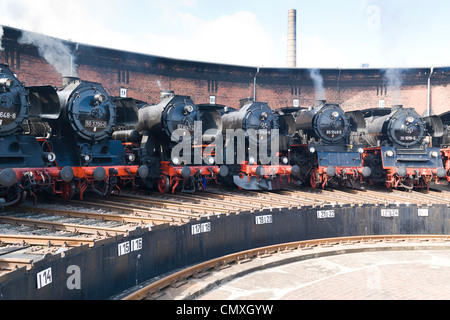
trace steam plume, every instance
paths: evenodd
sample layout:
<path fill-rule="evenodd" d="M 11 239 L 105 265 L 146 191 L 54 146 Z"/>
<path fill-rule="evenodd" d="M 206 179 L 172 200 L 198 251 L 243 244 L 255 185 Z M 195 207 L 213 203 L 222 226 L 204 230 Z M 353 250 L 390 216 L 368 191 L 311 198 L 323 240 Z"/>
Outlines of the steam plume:
<path fill-rule="evenodd" d="M 401 90 L 403 82 L 403 70 L 399 69 L 387 69 L 385 70 L 384 71 L 383 78 L 384 82 L 388 87 L 388 92 L 390 92 L 392 97 L 392 105 L 402 104 L 401 103 L 402 99 L 401 94 Z"/>
<path fill-rule="evenodd" d="M 40 55 L 59 72 L 63 76 L 77 76 L 75 61 L 75 58 L 69 47 L 64 44 L 61 40 L 42 35 L 27 31 L 22 31 L 22 37 L 17 41 L 21 44 L 31 44 L 37 47 Z"/>
<path fill-rule="evenodd" d="M 314 84 L 315 90 L 315 99 L 318 100 L 326 100 L 326 93 L 325 89 L 323 85 L 323 79 L 320 73 L 320 70 L 316 69 L 311 69 L 313 70 L 309 70 L 310 76 Z"/>

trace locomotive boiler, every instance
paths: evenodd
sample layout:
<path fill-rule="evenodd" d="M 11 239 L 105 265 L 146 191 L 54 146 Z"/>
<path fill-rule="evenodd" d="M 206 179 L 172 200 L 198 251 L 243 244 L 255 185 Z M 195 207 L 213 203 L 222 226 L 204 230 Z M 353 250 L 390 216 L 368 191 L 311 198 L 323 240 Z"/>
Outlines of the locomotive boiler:
<path fill-rule="evenodd" d="M 135 156 L 131 153 L 127 153 L 121 141 L 112 139 L 112 131 L 119 119 L 116 105 L 101 84 L 82 80 L 75 77 L 64 77 L 63 82 L 63 88 L 47 93 L 46 103 L 51 103 L 59 106 L 59 114 L 54 117 L 47 117 L 46 122 L 33 122 L 34 127 L 47 128 L 42 134 L 44 147 L 56 155 L 56 165 L 61 168 L 63 173 L 67 173 L 62 182 L 55 187 L 53 192 L 61 194 L 63 198 L 70 198 L 77 194 L 82 198 L 85 191 L 92 191 L 99 195 L 103 196 L 113 193 L 120 193 L 120 185 L 135 184 L 136 177 L 146 177 L 149 168 L 135 164 Z M 45 100 L 40 98 L 41 104 Z"/>
<path fill-rule="evenodd" d="M 361 142 L 365 144 L 364 163 L 372 169 L 372 174 L 367 178 L 371 183 L 380 184 L 385 184 L 387 188 L 393 188 L 402 187 L 407 189 L 420 188 L 429 188 L 430 183 L 437 183 L 446 175 L 439 148 L 431 146 L 431 136 L 437 137 L 442 136 L 442 123 L 438 117 L 423 118 L 412 108 L 404 108 L 400 105 L 389 108 L 362 110 L 366 123 L 366 131 L 360 136 Z"/>
<path fill-rule="evenodd" d="M 299 110 L 296 119 L 296 134 L 290 150 L 290 162 L 296 164 L 301 168 L 300 182 L 313 188 L 324 187 L 330 182 L 335 182 L 342 186 L 352 185 L 356 182 L 361 183 L 364 177 L 370 176 L 370 168 L 363 165 L 363 146 L 355 144 L 351 140 L 351 133 L 360 130 L 363 125 L 357 115 L 349 117 L 338 104 L 328 104 L 324 101 L 316 101 L 314 106 Z"/>
<path fill-rule="evenodd" d="M 136 127 L 142 137 L 140 150 L 142 163 L 159 163 L 159 170 L 152 170 L 146 181 L 147 187 L 152 187 L 156 180 L 159 192 L 164 193 L 171 191 L 173 194 L 177 188 L 184 192 L 192 192 L 205 190 L 209 181 L 217 182 L 218 175 L 224 175 L 226 168 L 222 168 L 217 164 L 214 154 L 205 154 L 205 143 L 215 139 L 214 127 L 218 131 L 221 125 L 220 111 L 212 107 L 200 107 L 194 103 L 190 97 L 178 95 L 171 91 L 162 91 L 159 103 L 155 105 L 145 104 L 139 109 L 139 121 Z"/>
<path fill-rule="evenodd" d="M 278 113 L 271 109 L 267 103 L 257 102 L 249 99 L 244 102 L 240 110 L 230 109 L 222 115 L 223 133 L 225 140 L 224 157 L 229 170 L 228 182 L 233 183 L 242 189 L 251 190 L 276 190 L 286 188 L 291 180 L 291 175 L 299 175 L 299 167 L 290 165 L 287 157 L 282 156 L 280 146 L 280 117 Z M 282 133 L 285 135 L 287 122 L 283 121 Z"/>

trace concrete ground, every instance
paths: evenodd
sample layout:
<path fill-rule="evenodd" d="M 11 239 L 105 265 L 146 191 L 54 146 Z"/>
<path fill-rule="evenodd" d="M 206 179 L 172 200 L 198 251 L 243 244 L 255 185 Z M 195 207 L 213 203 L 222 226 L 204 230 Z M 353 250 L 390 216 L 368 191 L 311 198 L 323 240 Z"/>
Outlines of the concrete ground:
<path fill-rule="evenodd" d="M 299 250 L 257 258 L 200 276 L 177 288 L 170 289 L 158 299 L 179 300 L 183 299 L 194 300 L 346 300 L 435 300 L 450 299 L 450 244 L 417 244 L 387 244 L 338 246 Z"/>

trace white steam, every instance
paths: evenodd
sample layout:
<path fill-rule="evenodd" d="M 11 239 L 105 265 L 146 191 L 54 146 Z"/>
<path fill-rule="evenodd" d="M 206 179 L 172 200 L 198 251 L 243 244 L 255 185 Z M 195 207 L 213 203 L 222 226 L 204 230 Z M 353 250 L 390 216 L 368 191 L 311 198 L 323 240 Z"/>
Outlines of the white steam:
<path fill-rule="evenodd" d="M 323 78 L 320 73 L 320 70 L 316 69 L 310 69 L 309 72 L 311 78 L 314 84 L 315 92 L 315 99 L 318 100 L 326 100 L 326 93 L 325 89 L 323 85 Z"/>
<path fill-rule="evenodd" d="M 4 33 L 3 26 L 0 26 L 0 51 L 4 51 L 3 44 L 2 45 L 3 35 Z"/>
<path fill-rule="evenodd" d="M 17 41 L 21 44 L 30 44 L 34 45 L 38 48 L 39 54 L 63 76 L 77 76 L 77 72 L 75 62 L 75 58 L 69 47 L 64 44 L 61 40 L 27 31 L 22 31 L 22 37 Z"/>
<path fill-rule="evenodd" d="M 403 83 L 403 72 L 405 72 L 401 69 L 386 69 L 383 74 L 383 78 L 384 82 L 387 86 L 387 90 L 391 95 L 392 99 L 391 104 L 394 105 L 402 104 L 402 98 L 401 91 Z"/>

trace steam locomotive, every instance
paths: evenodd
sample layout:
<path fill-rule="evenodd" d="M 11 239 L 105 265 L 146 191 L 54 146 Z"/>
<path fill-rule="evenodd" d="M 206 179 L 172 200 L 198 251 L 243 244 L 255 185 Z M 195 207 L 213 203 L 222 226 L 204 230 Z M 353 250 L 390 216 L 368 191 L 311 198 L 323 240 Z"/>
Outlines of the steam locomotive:
<path fill-rule="evenodd" d="M 32 109 L 38 105 L 44 105 L 51 110 L 58 110 L 54 114 L 42 116 L 30 122 L 30 128 L 38 138 L 42 146 L 44 154 L 49 153 L 54 154 L 53 165 L 59 169 L 61 179 L 53 182 L 51 186 L 53 194 L 61 194 L 62 198 L 68 199 L 77 194 L 81 200 L 85 191 L 91 191 L 101 196 L 105 196 L 112 193 L 120 193 L 121 186 L 129 184 L 135 187 L 136 177 L 145 178 L 148 174 L 148 169 L 145 165 L 141 166 L 134 164 L 135 158 L 132 153 L 127 153 L 125 148 L 121 142 L 111 138 L 113 129 L 121 121 L 117 106 L 101 84 L 81 80 L 75 77 L 63 77 L 63 87 L 59 90 L 52 87 L 33 98 Z M 29 92 L 33 92 L 32 87 Z"/>
<path fill-rule="evenodd" d="M 360 183 L 371 174 L 370 168 L 363 165 L 363 146 L 355 144 L 351 141 L 351 133 L 363 129 L 364 125 L 356 113 L 350 117 L 336 104 L 329 104 L 321 100 L 315 102 L 314 106 L 297 110 L 293 109 L 287 110 L 282 110 L 282 112 L 295 115 L 295 133 L 291 140 L 289 154 L 291 163 L 299 166 L 301 173 L 298 180 L 301 184 L 310 186 L 314 188 L 323 188 L 330 183 L 337 183 L 340 187 L 353 186 L 356 182 Z"/>
<path fill-rule="evenodd" d="M 27 193 L 34 193 L 36 189 L 45 188 L 52 184 L 54 180 L 60 179 L 60 170 L 52 167 L 55 160 L 55 153 L 43 150 L 42 146 L 36 139 L 27 125 L 32 118 L 43 116 L 51 116 L 54 110 L 46 109 L 46 107 L 38 104 L 32 110 L 30 100 L 46 91 L 49 87 L 31 87 L 31 97 L 28 89 L 21 83 L 6 64 L 0 64 L 0 148 L 1 152 L 0 161 L 0 206 L 5 207 L 17 205 L 26 197 Z M 64 170 L 63 174 L 68 172 Z"/>
<path fill-rule="evenodd" d="M 162 193 L 170 192 L 174 193 L 178 189 L 183 192 L 192 192 L 206 190 L 207 184 L 211 182 L 216 183 L 219 176 L 227 176 L 227 167 L 217 165 L 213 147 L 208 148 L 205 143 L 214 142 L 215 138 L 221 131 L 221 123 L 220 110 L 212 107 L 195 105 L 189 96 L 176 95 L 171 91 L 162 91 L 160 101 L 157 105 L 144 104 L 140 106 L 138 113 L 138 122 L 135 128 L 141 135 L 140 147 L 135 149 L 142 164 L 146 164 L 152 168 L 149 175 L 144 181 L 147 187 L 152 188 L 156 182 L 158 190 Z"/>
<path fill-rule="evenodd" d="M 224 146 L 224 158 L 228 168 L 229 174 L 227 178 L 228 183 L 235 184 L 238 188 L 248 190 L 276 190 L 286 188 L 291 181 L 291 176 L 297 176 L 300 172 L 298 165 L 290 165 L 288 157 L 282 156 L 282 152 L 287 148 L 286 144 L 280 144 L 280 116 L 270 108 L 267 103 L 253 101 L 253 99 L 244 99 L 242 108 L 238 110 L 230 108 L 226 109 L 222 116 L 223 134 L 226 139 Z M 285 134 L 284 126 L 281 133 Z"/>
<path fill-rule="evenodd" d="M 441 154 L 443 162 L 444 168 L 447 174 L 446 177 L 447 185 L 450 181 L 450 111 L 448 111 L 438 116 L 442 122 L 443 126 L 443 133 L 441 137 L 433 137 L 433 145 L 441 147 Z"/>
<path fill-rule="evenodd" d="M 432 136 L 438 137 L 442 136 L 442 122 L 439 117 L 421 117 L 414 109 L 401 106 L 394 106 L 390 108 L 383 108 L 362 110 L 366 125 L 366 130 L 358 137 L 365 146 L 364 157 L 364 164 L 371 168 L 371 173 L 367 178 L 367 182 L 375 184 L 385 184 L 387 188 L 395 188 L 402 187 L 410 190 L 414 188 L 424 188 L 428 189 L 431 183 L 437 183 L 446 176 L 439 147 L 430 147 Z"/>

